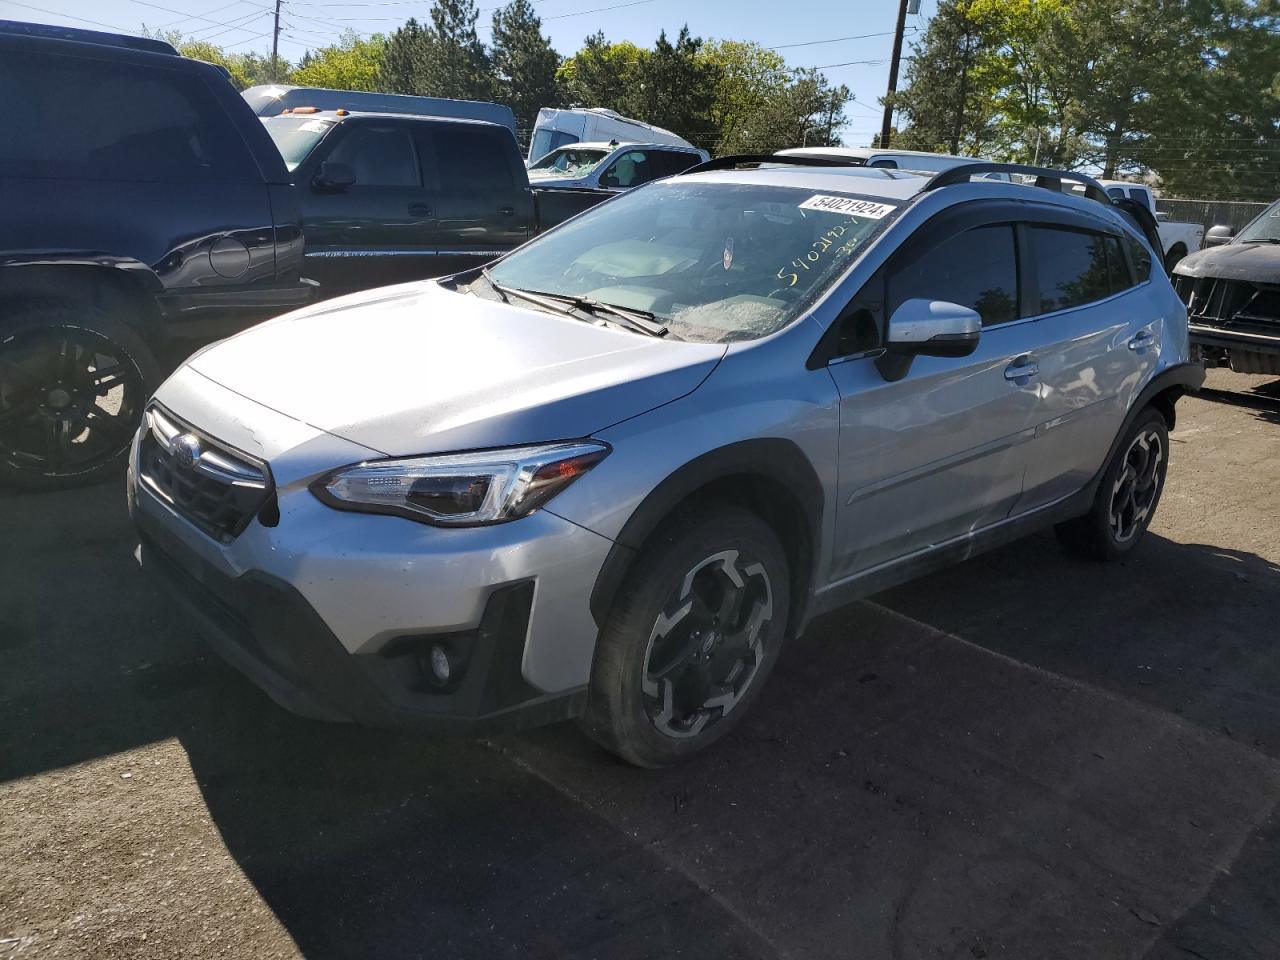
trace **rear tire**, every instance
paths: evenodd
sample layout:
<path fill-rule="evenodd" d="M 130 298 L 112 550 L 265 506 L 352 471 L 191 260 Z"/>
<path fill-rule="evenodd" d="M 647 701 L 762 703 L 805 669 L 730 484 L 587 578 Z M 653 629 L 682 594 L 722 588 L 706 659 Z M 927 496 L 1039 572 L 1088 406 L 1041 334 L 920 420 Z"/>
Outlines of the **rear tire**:
<path fill-rule="evenodd" d="M 1168 427 L 1164 415 L 1154 408 L 1147 408 L 1134 421 L 1125 433 L 1104 473 L 1089 514 L 1057 525 L 1055 529 L 1059 542 L 1072 553 L 1087 559 L 1102 561 L 1119 559 L 1129 554 L 1144 536 L 1154 516 L 1163 489 L 1168 463 Z"/>
<path fill-rule="evenodd" d="M 1169 251 L 1165 258 L 1165 267 L 1168 274 L 1172 275 L 1174 269 L 1179 262 L 1187 256 L 1188 251 L 1183 245 L 1178 244 Z"/>
<path fill-rule="evenodd" d="M 724 737 L 739 722 L 761 690 L 784 642 L 790 601 L 788 560 L 776 535 L 757 515 L 727 504 L 669 519 L 647 542 L 619 592 L 598 643 L 594 659 L 586 712 L 579 722 L 588 735 L 621 758 L 640 767 L 663 767 L 697 753 Z"/>
<path fill-rule="evenodd" d="M 151 350 L 134 329 L 89 303 L 27 302 L 9 310 L 0 325 L 0 483 L 41 491 L 94 483 L 117 473 L 123 464 L 145 404 L 159 382 L 159 370 Z"/>

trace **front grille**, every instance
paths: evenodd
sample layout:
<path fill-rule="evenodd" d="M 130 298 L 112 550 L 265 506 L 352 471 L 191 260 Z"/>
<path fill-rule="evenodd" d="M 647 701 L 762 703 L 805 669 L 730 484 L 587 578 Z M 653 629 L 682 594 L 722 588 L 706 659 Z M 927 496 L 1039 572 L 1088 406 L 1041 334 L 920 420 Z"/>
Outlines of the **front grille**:
<path fill-rule="evenodd" d="M 1200 278 L 1176 276 L 1175 288 L 1187 308 L 1192 321 L 1212 326 L 1274 335 L 1280 325 L 1280 287 L 1257 284 L 1247 281 L 1206 277 Z"/>
<path fill-rule="evenodd" d="M 222 542 L 229 542 L 241 533 L 254 516 L 270 508 L 274 493 L 270 473 L 265 463 L 216 440 L 181 420 L 156 403 L 146 411 L 143 433 L 139 443 L 139 480 L 153 493 L 179 514 L 210 536 Z"/>

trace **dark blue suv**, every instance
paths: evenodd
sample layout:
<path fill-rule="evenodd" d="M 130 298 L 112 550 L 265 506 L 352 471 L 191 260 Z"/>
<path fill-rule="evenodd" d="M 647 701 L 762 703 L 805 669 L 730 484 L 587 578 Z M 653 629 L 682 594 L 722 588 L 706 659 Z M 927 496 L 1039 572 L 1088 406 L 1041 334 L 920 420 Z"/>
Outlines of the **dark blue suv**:
<path fill-rule="evenodd" d="M 146 399 L 159 381 L 157 352 L 168 336 L 196 330 L 207 318 L 265 317 L 309 300 L 314 286 L 299 277 L 303 253 L 298 210 L 289 173 L 261 123 L 219 67 L 179 56 L 166 42 L 82 30 L 0 21 L 0 89 L 5 90 L 5 118 L 0 143 L 0 395 L 0 482 L 44 489 L 93 481 L 121 467 Z"/>

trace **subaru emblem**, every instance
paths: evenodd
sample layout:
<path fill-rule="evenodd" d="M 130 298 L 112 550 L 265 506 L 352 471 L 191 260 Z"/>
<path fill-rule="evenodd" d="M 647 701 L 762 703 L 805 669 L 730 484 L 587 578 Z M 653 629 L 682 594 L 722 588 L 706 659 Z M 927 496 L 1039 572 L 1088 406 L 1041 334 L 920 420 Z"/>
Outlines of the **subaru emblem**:
<path fill-rule="evenodd" d="M 186 433 L 178 436 L 171 442 L 171 450 L 174 456 L 175 464 L 179 469 L 186 470 L 192 469 L 200 459 L 201 451 L 198 439 L 192 434 Z"/>

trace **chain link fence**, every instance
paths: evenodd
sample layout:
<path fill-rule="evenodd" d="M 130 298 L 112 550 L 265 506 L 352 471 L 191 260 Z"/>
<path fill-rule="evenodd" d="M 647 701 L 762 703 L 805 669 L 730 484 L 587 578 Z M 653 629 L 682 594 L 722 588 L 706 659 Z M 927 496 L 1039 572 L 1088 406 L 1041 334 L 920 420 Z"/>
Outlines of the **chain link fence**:
<path fill-rule="evenodd" d="M 1176 199 L 1156 199 L 1158 213 L 1167 214 L 1170 221 L 1200 223 L 1206 231 L 1216 225 L 1228 225 L 1238 231 L 1266 208 L 1267 203 L 1235 201 L 1211 201 Z"/>

